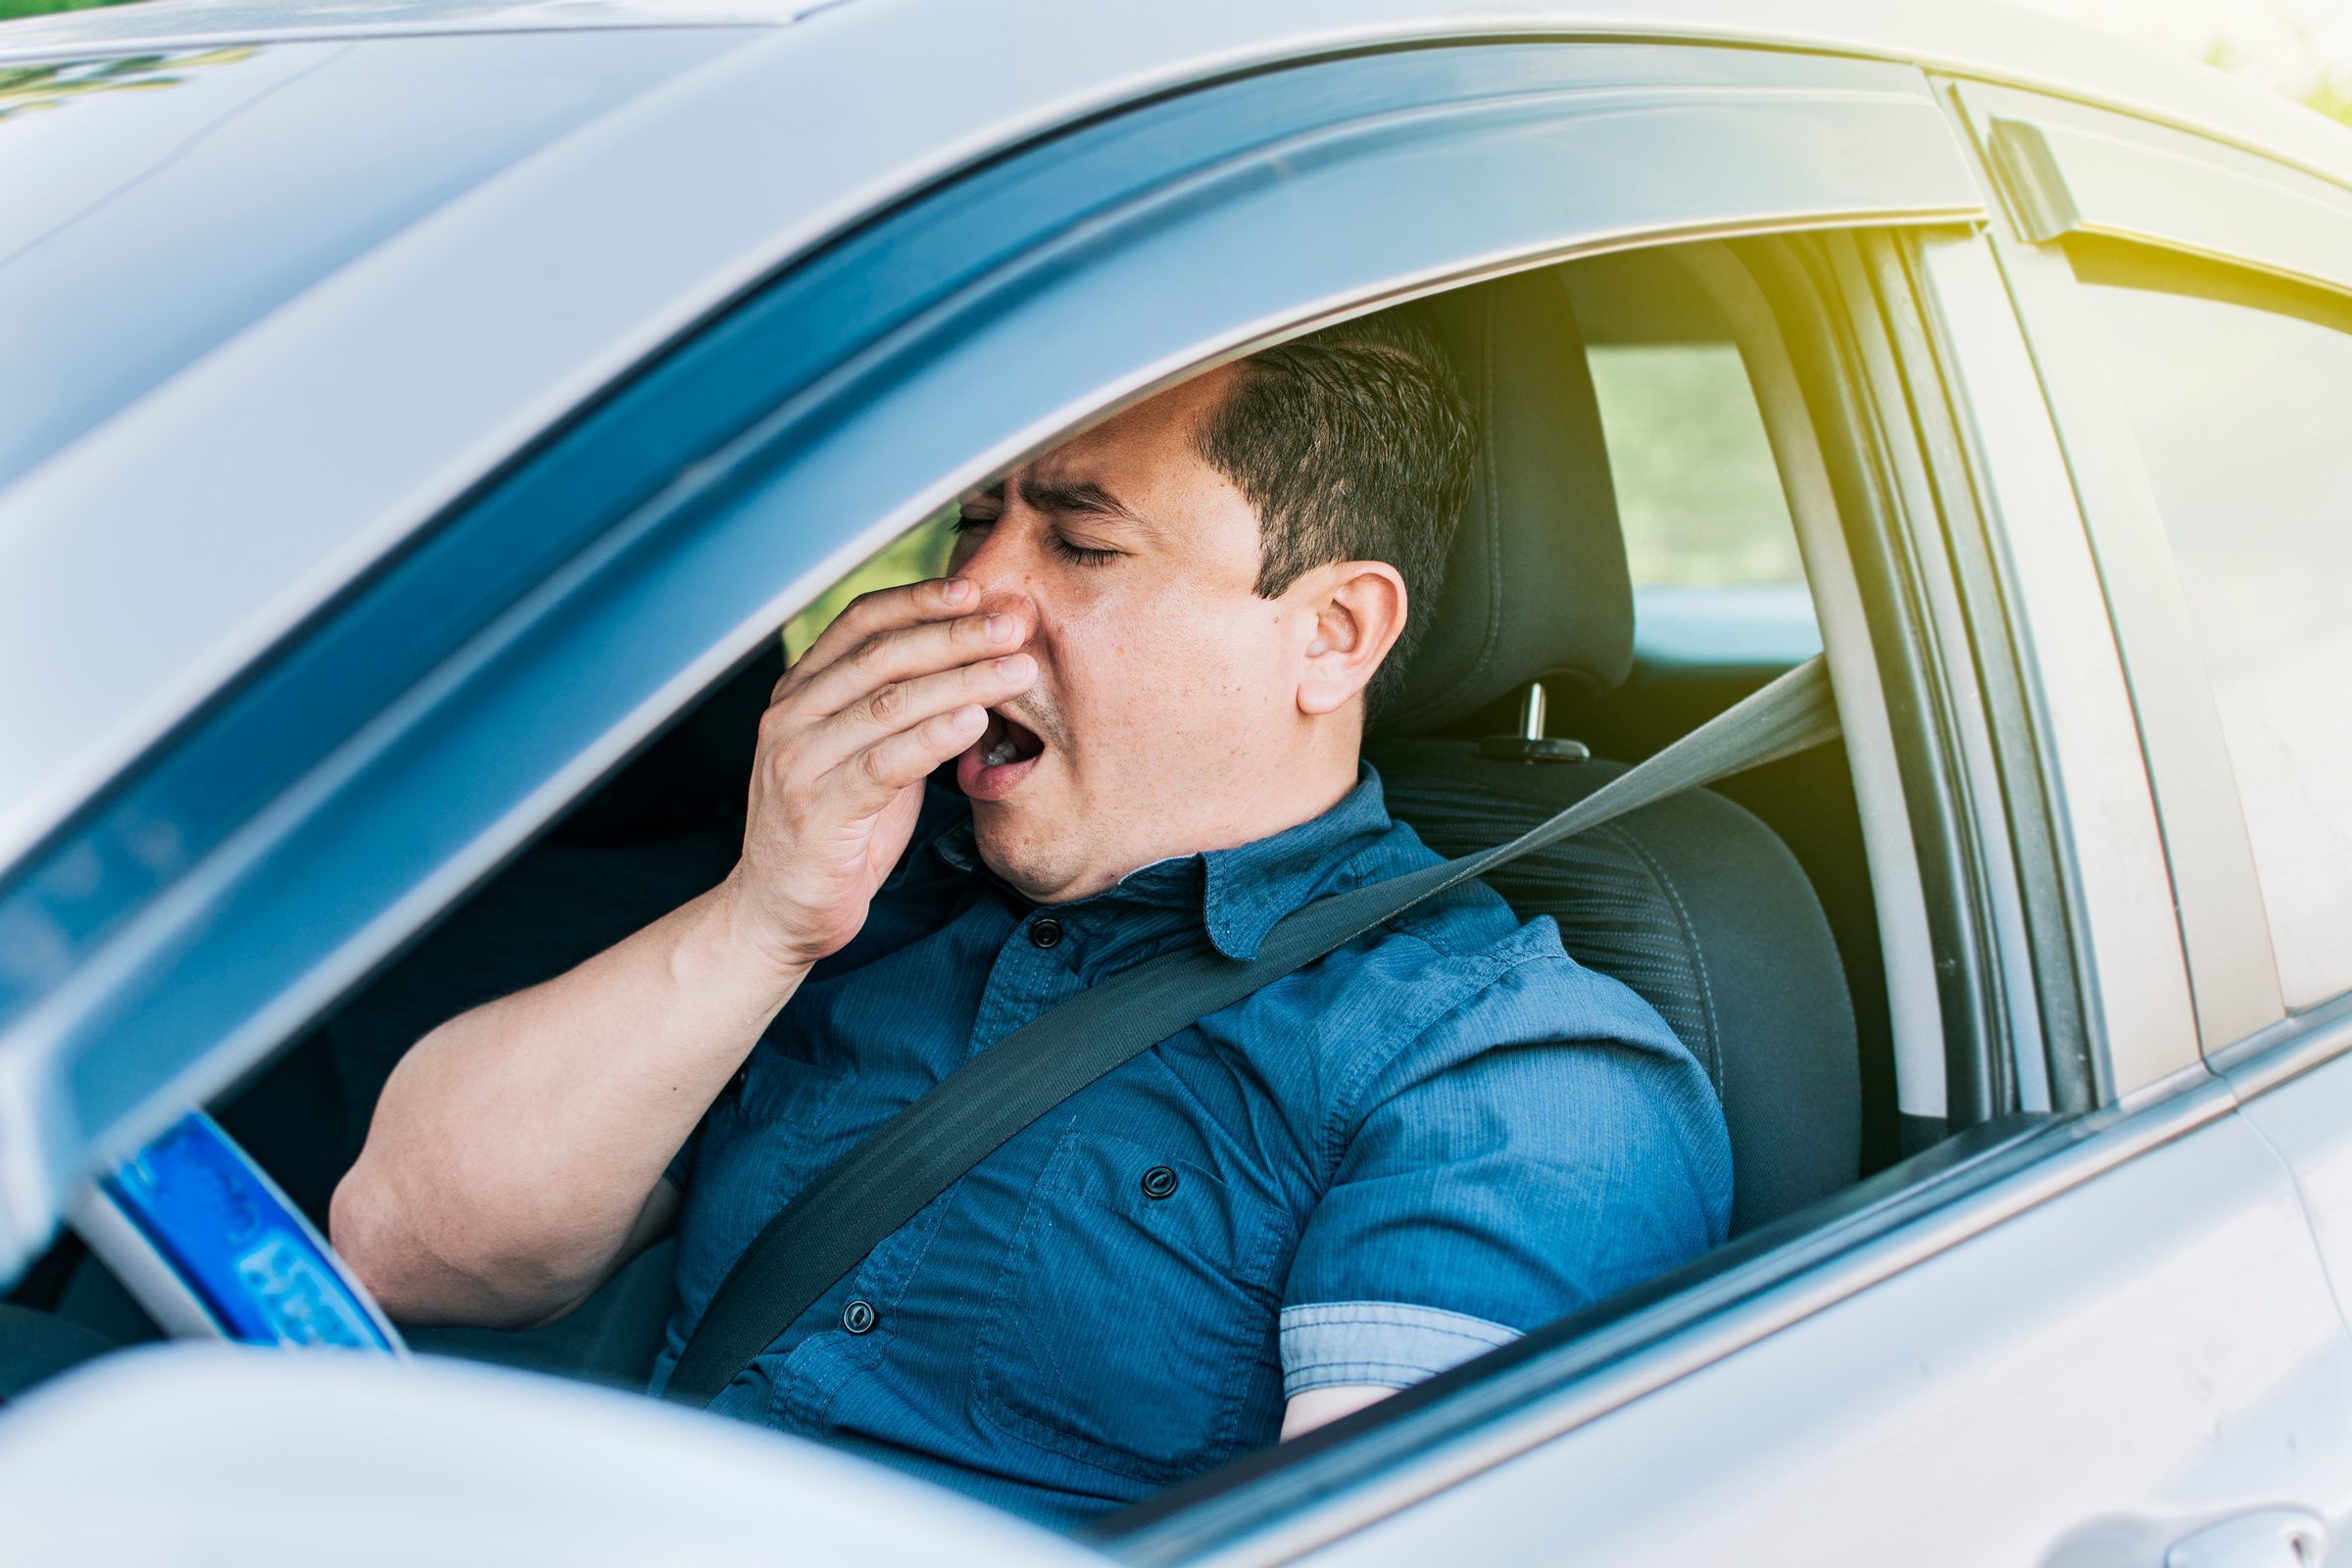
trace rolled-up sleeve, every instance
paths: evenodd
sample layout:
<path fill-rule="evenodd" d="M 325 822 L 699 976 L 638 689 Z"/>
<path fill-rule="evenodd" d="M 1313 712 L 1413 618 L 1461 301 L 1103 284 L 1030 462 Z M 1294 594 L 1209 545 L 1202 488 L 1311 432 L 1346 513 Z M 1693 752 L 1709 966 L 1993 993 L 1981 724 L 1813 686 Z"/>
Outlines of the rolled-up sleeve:
<path fill-rule="evenodd" d="M 1348 1382 L 1402 1387 L 1700 1254 L 1725 1239 L 1730 1202 L 1729 1146 L 1719 1107 L 1702 1069 L 1630 992 L 1623 1037 L 1480 1047 L 1511 1010 L 1509 995 L 1452 1017 L 1384 1071 L 1305 1229 L 1285 1289 L 1279 1338 L 1288 1395 Z"/>
<path fill-rule="evenodd" d="M 1518 1330 L 1461 1313 L 1393 1301 L 1338 1301 L 1285 1307 L 1280 1314 L 1280 1348 L 1286 1399 L 1315 1389 L 1338 1386 L 1406 1387 L 1520 1337 Z"/>

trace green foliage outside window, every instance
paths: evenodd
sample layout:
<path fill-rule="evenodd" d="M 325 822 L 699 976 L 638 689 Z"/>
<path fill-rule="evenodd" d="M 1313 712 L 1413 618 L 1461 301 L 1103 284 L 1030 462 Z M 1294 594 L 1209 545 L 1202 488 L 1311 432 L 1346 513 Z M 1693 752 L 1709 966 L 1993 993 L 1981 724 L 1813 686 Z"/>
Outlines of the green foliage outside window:
<path fill-rule="evenodd" d="M 1746 585 L 1803 583 L 1798 546 L 1770 446 L 1739 351 L 1730 342 L 1595 345 L 1589 352 L 1632 576 L 1636 584 Z"/>
<path fill-rule="evenodd" d="M 943 575 L 955 542 L 954 525 L 960 513 L 953 503 L 908 531 L 832 585 L 785 624 L 783 636 L 787 659 L 803 654 L 853 600 L 864 593 Z"/>
<path fill-rule="evenodd" d="M 0 0 L 0 20 L 10 19 L 123 3 L 128 0 Z"/>

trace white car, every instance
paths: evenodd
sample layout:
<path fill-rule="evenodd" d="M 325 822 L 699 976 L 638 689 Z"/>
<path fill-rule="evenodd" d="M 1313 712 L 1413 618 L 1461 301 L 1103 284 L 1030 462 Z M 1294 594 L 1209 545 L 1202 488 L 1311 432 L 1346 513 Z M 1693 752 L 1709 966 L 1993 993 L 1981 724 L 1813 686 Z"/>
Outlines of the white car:
<path fill-rule="evenodd" d="M 1852 0 L 159 0 L 0 24 L 0 1560 L 45 1562 L 1660 1562 L 2316 1566 L 2352 1525 L 2352 130 L 2207 73 L 1999 5 Z M 853 586 L 924 574 L 944 507 L 1074 427 L 1219 359 L 1396 300 L 1472 289 L 1488 323 L 1473 377 L 1490 462 L 1423 658 L 1462 661 L 1452 699 L 1372 741 L 1395 809 L 1449 854 L 1495 843 L 1821 651 L 1844 736 L 1498 872 L 1497 890 L 1652 1001 L 1714 1073 L 1735 1140 L 1735 1239 L 1719 1251 L 1294 1443 L 1244 1455 L 1063 1539 L 847 1454 L 642 1398 L 670 1286 L 657 1249 L 564 1323 L 525 1333 L 400 1329 L 377 1315 L 313 1228 L 396 1054 L 441 1016 L 568 962 L 508 914 L 517 888 L 568 888 L 624 931 L 649 894 L 717 874 L 772 662 Z"/>

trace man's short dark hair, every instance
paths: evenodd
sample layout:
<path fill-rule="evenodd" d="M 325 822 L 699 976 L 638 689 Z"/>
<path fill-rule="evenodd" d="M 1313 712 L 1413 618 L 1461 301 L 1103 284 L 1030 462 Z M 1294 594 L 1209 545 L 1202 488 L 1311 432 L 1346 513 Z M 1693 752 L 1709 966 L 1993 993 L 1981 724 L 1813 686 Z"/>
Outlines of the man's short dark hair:
<path fill-rule="evenodd" d="M 1196 438 L 1201 457 L 1235 483 L 1261 519 L 1261 564 L 1255 593 L 1274 599 L 1314 566 L 1349 560 L 1381 561 L 1397 569 L 1409 599 L 1407 623 L 1368 688 L 1368 713 L 1394 698 L 1434 610 L 1449 547 L 1467 502 L 1476 451 L 1476 426 L 1446 356 L 1418 309 L 1408 305 L 1350 320 L 1259 352 L 1241 362 L 1235 386 Z"/>

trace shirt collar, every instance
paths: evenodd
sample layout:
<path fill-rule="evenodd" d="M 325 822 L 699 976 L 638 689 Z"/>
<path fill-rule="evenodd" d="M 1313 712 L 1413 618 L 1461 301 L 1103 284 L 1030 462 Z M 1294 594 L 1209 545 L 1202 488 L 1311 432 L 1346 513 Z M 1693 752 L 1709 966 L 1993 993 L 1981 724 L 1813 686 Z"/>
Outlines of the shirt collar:
<path fill-rule="evenodd" d="M 1210 940 L 1228 958 L 1252 960 L 1266 935 L 1280 920 L 1321 894 L 1347 890 L 1383 874 L 1358 862 L 1363 853 L 1386 838 L 1393 828 L 1380 779 L 1370 765 L 1359 761 L 1358 781 L 1341 801 L 1320 816 L 1263 840 L 1200 856 L 1205 866 L 1204 919 Z"/>
<path fill-rule="evenodd" d="M 1230 958 L 1250 960 L 1275 923 L 1322 893 L 1346 890 L 1377 878 L 1389 868 L 1357 862 L 1393 829 L 1379 776 L 1368 764 L 1359 762 L 1358 781 L 1341 801 L 1321 815 L 1264 839 L 1227 849 L 1168 858 L 1141 867 L 1102 894 L 1059 906 L 1054 911 L 1064 923 L 1111 931 L 1139 906 L 1195 911 L 1216 949 Z M 934 852 L 952 867 L 982 872 L 968 814 L 933 841 Z"/>

